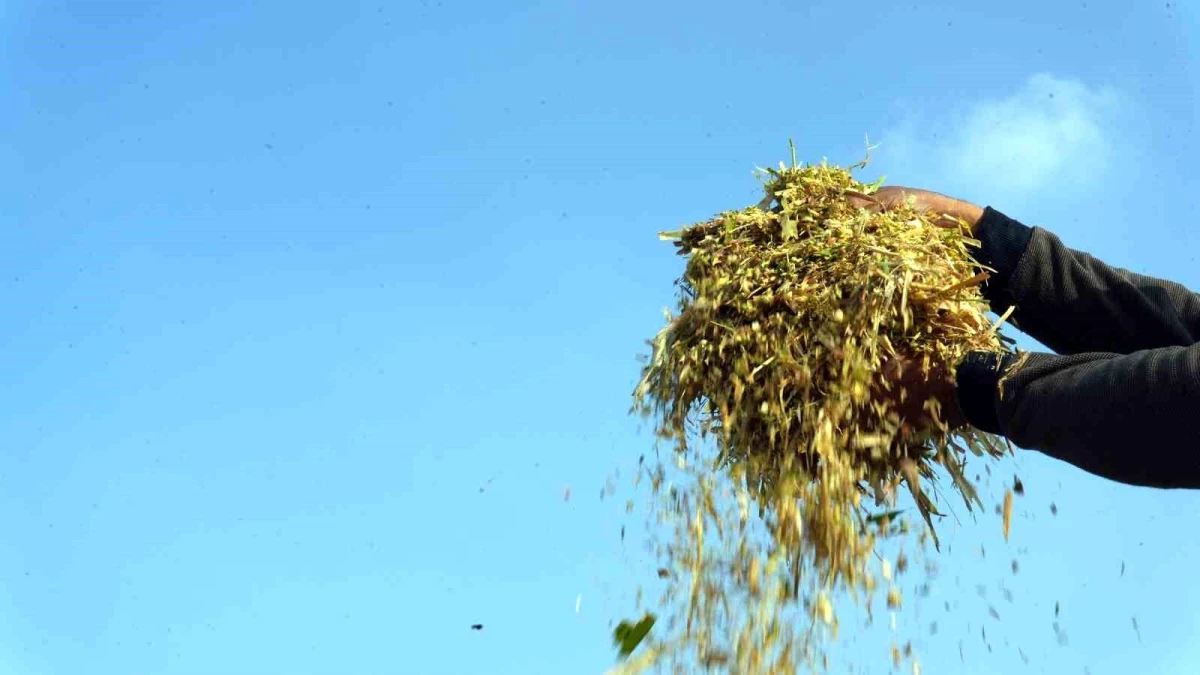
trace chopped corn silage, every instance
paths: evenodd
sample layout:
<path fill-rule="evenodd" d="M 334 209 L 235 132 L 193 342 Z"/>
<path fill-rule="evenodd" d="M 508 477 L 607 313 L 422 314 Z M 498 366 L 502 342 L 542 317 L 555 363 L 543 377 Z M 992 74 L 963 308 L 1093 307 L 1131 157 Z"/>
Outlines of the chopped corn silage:
<path fill-rule="evenodd" d="M 920 420 L 899 417 L 909 392 L 895 391 L 880 369 L 897 356 L 920 366 L 927 377 L 953 378 L 954 365 L 968 350 L 1005 351 L 978 287 L 981 281 L 966 224 L 947 228 L 938 214 L 922 214 L 909 203 L 885 210 L 863 208 L 879 185 L 862 184 L 846 169 L 826 164 L 799 166 L 793 163 L 760 172 L 767 195 L 760 204 L 665 234 L 688 259 L 677 312 L 652 342 L 653 352 L 635 394 L 635 410 L 653 419 L 659 436 L 673 445 L 675 465 L 646 468 L 657 522 L 673 533 L 659 550 L 668 584 L 661 601 L 666 617 L 639 655 L 622 666 L 628 671 L 673 664 L 676 670 L 700 667 L 739 674 L 792 672 L 822 663 L 822 640 L 837 634 L 834 597 L 842 592 L 867 605 L 878 584 L 869 567 L 880 538 L 909 533 L 892 520 L 902 491 L 914 501 L 936 543 L 933 518 L 940 514 L 930 492 L 943 474 L 969 507 L 980 502 L 963 469 L 968 456 L 997 458 L 1009 449 L 1001 439 L 946 424 L 935 401 L 928 402 Z M 888 588 L 888 607 L 900 605 L 899 590 Z"/>

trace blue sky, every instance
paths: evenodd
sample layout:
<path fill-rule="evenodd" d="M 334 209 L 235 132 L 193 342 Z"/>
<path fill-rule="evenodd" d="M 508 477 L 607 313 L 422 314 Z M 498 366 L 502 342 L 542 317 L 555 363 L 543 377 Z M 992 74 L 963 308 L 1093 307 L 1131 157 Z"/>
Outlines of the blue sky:
<path fill-rule="evenodd" d="M 613 662 L 608 625 L 630 613 L 633 589 L 653 567 L 619 501 L 597 499 L 607 477 L 650 449 L 650 438 L 627 413 L 644 340 L 658 328 L 682 263 L 654 234 L 758 201 L 752 168 L 783 160 L 791 136 L 803 160 L 848 163 L 861 157 L 865 133 L 882 144 L 865 176 L 953 193 L 1047 228 L 1109 262 L 1196 287 L 1200 18 L 1188 2 L 838 3 L 486 3 L 425 0 L 402 3 L 296 3 L 0 2 L 0 180 L 0 296 L 7 316 L 0 337 L 0 561 L 0 673 L 599 674 Z M 996 469 L 1026 482 L 1009 545 L 990 512 L 951 535 L 934 595 L 916 610 L 924 672 L 1194 673 L 1200 660 L 1200 588 L 1193 583 L 1200 544 L 1193 535 L 1200 496 L 1120 487 L 1023 451 Z M 852 648 L 862 672 L 886 672 L 886 634 L 863 633 Z M 1058 645 L 1052 625 L 1056 600 L 1068 644 Z"/>

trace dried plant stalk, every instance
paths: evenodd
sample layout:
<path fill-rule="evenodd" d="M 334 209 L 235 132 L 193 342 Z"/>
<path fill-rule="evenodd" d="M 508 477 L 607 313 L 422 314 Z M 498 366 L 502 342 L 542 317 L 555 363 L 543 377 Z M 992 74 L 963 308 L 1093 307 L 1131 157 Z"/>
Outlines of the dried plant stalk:
<path fill-rule="evenodd" d="M 879 213 L 860 206 L 879 186 L 855 181 L 850 170 L 826 164 L 797 166 L 794 151 L 792 165 L 762 171 L 766 195 L 760 204 L 665 234 L 687 258 L 678 311 L 652 342 L 653 351 L 635 395 L 635 410 L 653 419 L 660 437 L 671 442 L 686 480 L 669 481 L 664 466 L 649 472 L 651 486 L 662 498 L 658 520 L 674 526 L 675 537 L 660 551 L 673 571 L 663 603 L 675 609 L 669 637 L 656 639 L 653 648 L 662 659 L 736 673 L 790 672 L 821 660 L 813 638 L 817 628 L 838 629 L 829 597 L 839 588 L 867 598 L 877 584 L 867 568 L 878 537 L 908 531 L 896 523 L 895 505 L 902 490 L 910 495 L 932 534 L 938 510 L 927 489 L 942 470 L 969 508 L 980 501 L 963 468 L 969 455 L 996 458 L 1008 450 L 1004 441 L 966 429 L 950 429 L 932 404 L 931 422 L 918 426 L 899 417 L 899 402 L 908 393 L 892 391 L 880 374 L 882 363 L 898 355 L 951 378 L 954 364 L 969 350 L 1004 352 L 978 287 L 985 278 L 970 255 L 967 229 L 937 226 L 937 214 L 922 214 L 908 204 Z M 757 503 L 760 528 L 750 522 L 750 503 Z M 872 517 L 870 508 L 894 510 Z"/>

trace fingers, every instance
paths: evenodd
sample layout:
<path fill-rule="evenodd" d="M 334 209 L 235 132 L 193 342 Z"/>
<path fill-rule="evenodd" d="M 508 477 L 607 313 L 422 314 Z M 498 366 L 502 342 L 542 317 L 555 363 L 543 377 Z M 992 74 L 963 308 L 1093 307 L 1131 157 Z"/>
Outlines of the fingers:
<path fill-rule="evenodd" d="M 890 207 L 903 202 L 908 196 L 917 192 L 910 189 L 897 186 L 888 186 L 881 188 L 869 195 L 848 189 L 843 193 L 853 202 L 867 208 Z"/>
<path fill-rule="evenodd" d="M 907 198 L 911 195 L 915 195 L 918 193 L 910 188 L 898 186 L 887 186 L 879 189 L 873 194 L 874 198 L 886 208 L 891 208 L 904 203 Z"/>
<path fill-rule="evenodd" d="M 914 208 L 920 212 L 928 211 L 935 203 L 937 195 L 928 191 L 900 186 L 888 186 L 880 188 L 870 195 L 848 190 L 845 193 L 849 200 L 857 206 L 871 211 L 878 212 L 896 207 L 905 203 L 911 197 Z"/>
<path fill-rule="evenodd" d="M 882 374 L 887 378 L 891 380 L 900 381 L 904 378 L 907 368 L 907 362 L 903 359 L 898 357 L 889 360 L 882 366 Z"/>
<path fill-rule="evenodd" d="M 931 223 L 940 228 L 959 229 L 965 222 L 968 232 L 973 231 L 974 226 L 982 216 L 984 210 L 970 203 L 930 191 L 899 186 L 890 186 L 881 188 L 870 196 L 880 205 L 875 211 L 889 210 L 908 203 L 919 213 L 931 216 Z"/>
<path fill-rule="evenodd" d="M 879 212 L 883 210 L 884 206 L 880 201 L 873 196 L 858 192 L 848 190 L 844 193 L 850 202 L 856 206 L 874 212 Z"/>

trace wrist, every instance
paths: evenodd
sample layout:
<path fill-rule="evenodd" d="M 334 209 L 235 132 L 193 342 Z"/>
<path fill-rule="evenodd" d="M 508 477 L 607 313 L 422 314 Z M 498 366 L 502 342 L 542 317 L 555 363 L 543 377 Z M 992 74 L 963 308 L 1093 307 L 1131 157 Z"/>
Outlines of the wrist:
<path fill-rule="evenodd" d="M 965 222 L 969 231 L 974 238 L 976 236 L 978 225 L 984 214 L 984 209 L 978 206 L 968 202 L 961 202 L 959 213 L 955 216 Z"/>
<path fill-rule="evenodd" d="M 999 392 L 998 387 L 1000 381 L 1015 361 L 1017 355 L 982 352 L 971 352 L 958 364 L 955 374 L 955 401 L 965 421 L 971 425 L 983 431 L 994 434 L 1002 434 L 996 404 Z"/>
<path fill-rule="evenodd" d="M 984 215 L 984 209 L 972 203 L 949 197 L 942 197 L 939 202 L 937 210 L 952 218 L 963 221 L 966 225 L 973 238 L 976 233 L 978 224 Z"/>
<path fill-rule="evenodd" d="M 981 289 L 984 297 L 989 301 L 992 311 L 1002 315 L 1009 307 L 1017 305 L 1017 298 L 1011 286 L 1012 279 L 1032 240 L 1033 229 L 1020 223 L 989 207 L 985 209 L 973 229 L 973 237 L 980 242 L 980 247 L 972 253 L 978 265 L 992 273 Z M 1014 316 L 1013 320 L 1019 320 L 1019 316 Z"/>

